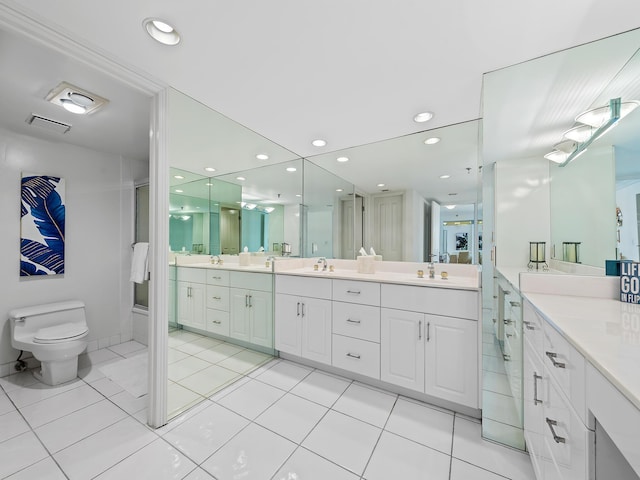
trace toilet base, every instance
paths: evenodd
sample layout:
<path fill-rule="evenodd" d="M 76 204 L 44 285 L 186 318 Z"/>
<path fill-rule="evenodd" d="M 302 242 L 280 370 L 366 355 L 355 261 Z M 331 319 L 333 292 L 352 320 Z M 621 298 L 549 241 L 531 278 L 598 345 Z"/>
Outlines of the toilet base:
<path fill-rule="evenodd" d="M 77 376 L 78 356 L 69 359 L 58 361 L 49 361 L 41 362 L 41 370 L 33 372 L 34 377 L 45 384 L 53 386 L 68 382 L 76 378 Z"/>

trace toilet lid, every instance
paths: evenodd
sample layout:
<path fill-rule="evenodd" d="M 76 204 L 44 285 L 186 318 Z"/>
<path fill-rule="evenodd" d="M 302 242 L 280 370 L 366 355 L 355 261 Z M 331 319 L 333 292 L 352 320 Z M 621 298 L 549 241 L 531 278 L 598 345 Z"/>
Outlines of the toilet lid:
<path fill-rule="evenodd" d="M 43 328 L 37 331 L 34 337 L 34 343 L 55 343 L 84 336 L 88 331 L 87 325 L 82 323 L 65 323 L 59 325 Z"/>

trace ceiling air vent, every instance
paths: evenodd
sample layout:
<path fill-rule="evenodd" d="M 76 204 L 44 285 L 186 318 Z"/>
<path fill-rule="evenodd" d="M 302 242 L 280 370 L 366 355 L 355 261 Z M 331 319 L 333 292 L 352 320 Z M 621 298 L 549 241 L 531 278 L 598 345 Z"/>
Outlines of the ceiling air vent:
<path fill-rule="evenodd" d="M 66 133 L 71 129 L 71 125 L 37 115 L 32 113 L 29 116 L 26 121 L 30 125 L 39 127 L 62 134 Z"/>

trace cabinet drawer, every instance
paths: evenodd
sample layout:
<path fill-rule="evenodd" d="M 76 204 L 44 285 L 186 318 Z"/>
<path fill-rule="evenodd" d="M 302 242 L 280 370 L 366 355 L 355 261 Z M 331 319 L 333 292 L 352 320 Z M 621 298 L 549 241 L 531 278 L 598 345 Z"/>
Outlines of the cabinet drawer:
<path fill-rule="evenodd" d="M 198 283 L 206 284 L 206 270 L 201 268 L 177 267 L 177 271 L 176 273 L 178 281 Z"/>
<path fill-rule="evenodd" d="M 334 334 L 332 337 L 332 365 L 337 367 L 370 377 L 380 379 L 380 344 Z"/>
<path fill-rule="evenodd" d="M 543 353 L 542 357 L 545 367 L 548 371 L 550 376 L 556 380 L 560 389 L 567 397 L 584 423 L 586 424 L 586 385 L 585 381 L 586 367 L 584 357 L 563 338 L 549 323 L 545 322 L 544 326 Z"/>
<path fill-rule="evenodd" d="M 242 288 L 249 290 L 257 290 L 271 292 L 272 290 L 273 275 L 269 273 L 259 273 L 239 272 L 231 271 L 230 276 L 229 283 L 231 287 Z"/>
<path fill-rule="evenodd" d="M 324 299 L 331 299 L 332 280 L 324 278 L 315 278 L 287 275 L 276 275 L 276 293 L 280 293 L 298 296 L 310 297 Z"/>
<path fill-rule="evenodd" d="M 566 402 L 560 392 L 559 384 L 549 378 L 546 387 L 546 401 L 544 407 L 543 429 L 544 447 L 546 451 L 546 455 L 551 461 L 545 463 L 545 478 L 556 478 L 570 480 L 591 478 L 588 474 L 588 462 L 587 457 L 592 441 L 593 432 L 589 431 Z"/>
<path fill-rule="evenodd" d="M 381 307 L 420 312 L 474 320 L 478 320 L 479 302 L 478 292 L 472 291 L 443 288 L 382 284 L 381 291 Z"/>
<path fill-rule="evenodd" d="M 543 320 L 537 313 L 529 302 L 525 300 L 523 308 L 523 336 L 528 340 L 536 354 L 541 355 L 543 354 Z"/>
<path fill-rule="evenodd" d="M 229 311 L 229 288 L 227 287 L 211 285 L 207 285 L 207 307 L 225 311 Z"/>
<path fill-rule="evenodd" d="M 344 280 L 333 280 L 333 300 L 354 303 L 376 306 L 380 306 L 380 283 Z"/>
<path fill-rule="evenodd" d="M 380 308 L 366 305 L 362 305 L 333 301 L 332 324 L 332 329 L 333 333 L 380 343 Z"/>
<path fill-rule="evenodd" d="M 229 312 L 208 308 L 206 315 L 206 329 L 207 331 L 228 337 L 230 333 L 229 326 Z"/>
<path fill-rule="evenodd" d="M 209 269 L 206 273 L 208 274 L 206 276 L 207 284 L 211 285 L 229 286 L 229 282 L 230 272 L 226 270 L 213 269 Z"/>

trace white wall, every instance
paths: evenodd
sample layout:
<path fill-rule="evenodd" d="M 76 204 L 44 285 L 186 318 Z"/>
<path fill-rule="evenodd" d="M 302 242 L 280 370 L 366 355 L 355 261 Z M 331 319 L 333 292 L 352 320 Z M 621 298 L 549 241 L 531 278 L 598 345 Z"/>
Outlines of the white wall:
<path fill-rule="evenodd" d="M 300 205 L 284 205 L 284 242 L 290 244 L 291 248 L 291 256 L 300 256 Z"/>
<path fill-rule="evenodd" d="M 131 309 L 133 302 L 133 289 L 129 279 L 134 223 L 134 179 L 148 178 L 148 163 L 125 160 L 120 157 L 70 145 L 39 140 L 0 129 L 0 215 L 3 225 L 0 246 L 4 256 L 3 266 L 0 270 L 0 290 L 2 294 L 0 308 L 0 366 L 13 363 L 19 353 L 10 346 L 10 328 L 7 316 L 11 309 L 28 305 L 72 299 L 79 299 L 85 302 L 88 322 L 90 347 L 105 346 L 132 338 Z M 19 277 L 20 257 L 20 193 L 22 172 L 56 175 L 66 180 L 65 274 L 51 278 Z"/>
<path fill-rule="evenodd" d="M 413 262 L 424 262 L 424 207 L 425 199 L 413 190 L 407 190 L 404 194 L 404 202 L 403 227 L 404 231 L 403 260 Z"/>
<path fill-rule="evenodd" d="M 529 241 L 547 241 L 547 260 L 550 255 L 550 222 L 549 161 L 540 156 L 530 158 L 522 158 L 501 162 L 495 166 L 495 229 L 496 265 L 504 267 L 526 267 L 529 259 Z M 483 235 L 488 235 L 488 230 Z"/>

